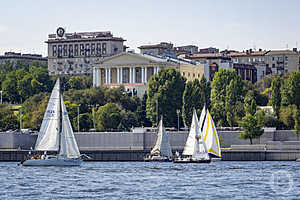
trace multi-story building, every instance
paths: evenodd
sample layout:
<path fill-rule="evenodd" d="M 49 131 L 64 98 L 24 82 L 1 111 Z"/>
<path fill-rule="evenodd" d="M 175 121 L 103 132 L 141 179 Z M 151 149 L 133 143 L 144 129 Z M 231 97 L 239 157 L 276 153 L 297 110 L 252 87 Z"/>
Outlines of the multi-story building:
<path fill-rule="evenodd" d="M 256 73 L 257 77 L 256 80 L 258 81 L 262 79 L 266 76 L 271 75 L 272 73 L 271 69 L 266 65 L 266 54 L 271 51 L 268 51 L 260 49 L 258 50 L 260 51 L 252 51 L 252 49 L 247 50 L 242 52 L 231 52 L 227 55 L 233 60 L 231 61 L 235 64 L 246 64 L 246 66 L 248 66 L 253 65 L 256 69 Z"/>
<path fill-rule="evenodd" d="M 212 53 L 216 54 L 219 53 L 219 49 L 211 47 L 207 47 L 209 48 L 205 48 L 199 49 L 199 52 L 197 53 L 209 54 L 207 53 Z"/>
<path fill-rule="evenodd" d="M 178 55 L 185 54 L 189 55 L 190 54 L 194 54 L 198 53 L 198 47 L 194 45 L 187 45 L 185 46 L 179 46 L 174 48 L 174 50 L 177 56 Z"/>
<path fill-rule="evenodd" d="M 204 70 L 202 66 L 197 66 L 192 62 L 181 59 L 168 58 L 146 54 L 140 54 L 128 52 L 125 52 L 120 54 L 109 57 L 104 59 L 98 63 L 96 63 L 93 72 L 93 85 L 97 87 L 97 86 L 101 86 L 114 87 L 124 86 L 128 92 L 136 93 L 138 97 L 142 97 L 146 91 L 148 82 L 152 75 L 156 74 L 160 69 L 167 68 L 174 68 L 179 71 L 183 76 L 187 77 L 188 80 L 192 80 L 194 78 L 201 78 Z"/>
<path fill-rule="evenodd" d="M 172 43 L 162 42 L 161 43 L 153 45 L 143 45 L 137 48 L 141 49 L 140 50 L 141 55 L 142 54 L 159 55 L 174 55 L 174 50 L 173 45 Z"/>
<path fill-rule="evenodd" d="M 272 72 L 272 74 L 284 74 L 289 73 L 295 71 L 299 71 L 299 54 L 297 51 L 297 49 L 293 49 L 293 51 L 289 50 L 272 50 L 265 54 L 266 66 L 270 68 Z"/>
<path fill-rule="evenodd" d="M 98 62 L 103 58 L 118 54 L 126 50 L 126 48 L 123 44 L 125 40 L 119 37 L 114 37 L 111 32 L 91 32 L 69 33 L 65 33 L 64 29 L 60 27 L 57 30 L 56 34 L 49 34 L 48 39 L 46 42 L 48 45 L 48 69 L 50 75 L 62 74 L 77 75 L 87 75 L 92 73 L 93 63 Z"/>
<path fill-rule="evenodd" d="M 208 53 L 206 54 L 202 53 L 198 53 L 188 56 L 186 56 L 186 58 L 191 60 L 196 61 L 204 65 L 205 65 L 204 72 L 206 79 L 212 81 L 215 73 L 216 72 L 220 69 L 222 68 L 225 69 L 233 69 L 232 66 L 231 60 L 227 55 L 220 53 Z"/>
<path fill-rule="evenodd" d="M 35 54 L 24 54 L 12 52 L 5 52 L 5 54 L 1 56 L 0 57 L 0 64 L 2 64 L 6 62 L 10 62 L 14 64 L 18 62 L 16 61 L 24 61 L 28 63 L 34 61 L 41 61 L 47 63 L 47 58 L 41 56 L 43 55 Z"/>

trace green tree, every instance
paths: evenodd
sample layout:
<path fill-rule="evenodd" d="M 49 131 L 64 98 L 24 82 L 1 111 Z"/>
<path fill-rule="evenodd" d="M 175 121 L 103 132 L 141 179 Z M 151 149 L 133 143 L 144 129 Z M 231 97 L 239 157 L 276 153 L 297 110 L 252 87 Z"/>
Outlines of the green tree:
<path fill-rule="evenodd" d="M 299 110 L 300 106 L 300 72 L 293 72 L 287 77 L 289 78 L 285 79 L 283 84 L 281 88 L 281 92 L 282 100 L 281 104 L 284 106 L 287 106 L 292 104 L 296 105 Z"/>
<path fill-rule="evenodd" d="M 4 94 L 2 94 L 8 98 L 10 102 L 14 103 L 19 102 L 20 98 L 19 93 L 18 95 L 17 85 L 18 83 L 15 72 L 11 72 L 7 74 L 5 79 L 2 83 L 2 89 Z"/>
<path fill-rule="evenodd" d="M 277 76 L 273 79 L 271 87 L 272 94 L 271 92 L 271 103 L 276 116 L 279 119 L 280 108 L 281 104 L 281 90 L 280 92 L 281 84 L 281 78 L 278 76 Z"/>
<path fill-rule="evenodd" d="M 150 121 L 146 117 L 146 104 L 147 98 L 147 94 L 146 92 L 143 96 L 142 101 L 141 100 L 137 108 L 136 112 L 137 118 L 137 122 L 139 122 L 138 125 L 145 127 L 150 127 L 152 125 Z"/>
<path fill-rule="evenodd" d="M 285 125 L 288 129 L 293 129 L 295 125 L 294 115 L 295 111 L 296 109 L 297 111 L 297 106 L 295 105 L 290 105 L 286 106 L 281 106 L 280 112 L 279 117 L 280 115 L 280 119 Z"/>
<path fill-rule="evenodd" d="M 0 129 L 1 131 L 5 131 L 10 129 L 14 130 L 18 128 L 18 120 L 16 116 L 11 110 L 10 106 L 8 106 L 4 104 L 0 104 Z"/>
<path fill-rule="evenodd" d="M 121 109 L 114 103 L 108 103 L 103 106 L 100 107 L 97 112 L 97 121 L 96 126 L 97 124 L 97 129 L 102 131 L 107 130 L 117 129 L 121 121 L 121 113 L 120 115 Z"/>
<path fill-rule="evenodd" d="M 80 131 L 89 131 L 93 126 L 93 122 L 92 115 L 89 113 L 83 113 L 79 115 L 79 121 Z M 74 117 L 72 121 L 73 121 L 73 131 L 78 131 L 78 121 L 77 117 Z"/>
<path fill-rule="evenodd" d="M 245 117 L 243 117 L 241 124 L 242 128 L 243 126 L 243 131 L 239 136 L 240 139 L 249 139 L 251 144 L 253 144 L 253 141 L 251 141 L 255 138 L 259 138 L 262 135 L 264 131 L 263 130 L 259 124 L 255 116 L 251 115 L 252 114 L 247 113 Z"/>
<path fill-rule="evenodd" d="M 238 84 L 240 86 L 234 86 L 238 88 L 242 87 L 239 84 L 243 85 L 243 83 L 240 77 L 234 70 L 230 70 L 220 69 L 221 70 L 216 73 L 215 73 L 212 84 L 211 99 L 211 112 L 217 125 L 222 126 L 227 126 L 229 125 L 227 120 L 226 105 L 226 101 L 227 87 L 230 83 L 232 79 L 233 80 L 236 79 Z M 244 94 L 243 90 L 240 91 L 240 95 L 236 95 L 239 96 Z"/>
<path fill-rule="evenodd" d="M 165 120 L 165 126 L 171 126 L 176 127 L 177 123 L 177 115 L 176 110 L 181 109 L 182 105 L 182 96 L 184 91 L 185 83 L 185 78 L 181 76 L 180 72 L 179 72 L 174 69 L 161 69 L 158 74 L 153 75 L 149 81 L 148 85 L 147 94 L 148 95 L 147 100 L 146 107 L 147 117 L 153 124 L 157 124 L 157 115 L 163 115 Z"/>
<path fill-rule="evenodd" d="M 238 123 L 239 118 L 238 118 L 240 113 L 238 108 L 237 105 L 239 105 L 242 101 L 243 98 L 242 95 L 241 91 L 243 91 L 243 85 L 238 82 L 241 80 L 237 80 L 240 78 L 236 78 L 231 80 L 229 85 L 226 88 L 226 97 L 225 106 L 227 121 L 230 127 L 231 126 L 232 127 L 237 125 Z"/>
<path fill-rule="evenodd" d="M 293 114 L 294 120 L 294 125 L 295 123 L 294 127 L 294 131 L 296 135 L 297 133 L 297 138 L 298 138 L 300 131 L 300 111 L 299 109 L 295 109 L 294 112 L 294 116 Z"/>

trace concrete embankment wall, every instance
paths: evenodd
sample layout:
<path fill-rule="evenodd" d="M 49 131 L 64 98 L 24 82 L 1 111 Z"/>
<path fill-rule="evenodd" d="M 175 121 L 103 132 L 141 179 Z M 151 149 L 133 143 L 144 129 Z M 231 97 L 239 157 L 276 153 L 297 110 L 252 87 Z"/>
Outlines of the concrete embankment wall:
<path fill-rule="evenodd" d="M 155 138 L 156 134 L 153 132 L 106 132 L 102 133 L 90 132 L 86 133 L 82 132 L 83 133 L 75 133 L 75 136 L 80 149 L 85 150 L 149 150 L 152 148 Z M 30 147 L 34 147 L 37 135 L 27 134 L 5 133 L 0 133 L 0 149 L 15 149 L 20 147 L 22 149 L 30 149 Z M 282 131 L 270 130 L 266 130 L 262 136 L 258 139 L 254 139 L 253 142 L 255 144 L 265 144 L 271 141 L 277 141 L 281 142 L 286 141 L 299 141 L 300 139 L 292 130 Z M 221 147 L 229 147 L 232 145 L 245 145 L 250 144 L 250 140 L 239 139 L 240 131 L 219 131 L 218 133 L 221 139 Z M 168 132 L 170 143 L 173 149 L 178 150 L 182 150 L 184 146 L 188 133 L 183 131 L 181 132 Z"/>
<path fill-rule="evenodd" d="M 81 152 L 91 156 L 93 160 L 106 161 L 140 161 L 146 153 L 148 153 L 153 146 L 156 135 L 154 132 L 128 132 L 110 133 L 74 133 Z M 297 150 L 298 144 L 288 144 L 288 141 L 295 141 L 299 138 L 291 131 L 277 131 L 267 130 L 260 139 L 255 139 L 253 144 L 268 144 L 268 146 L 273 148 L 265 150 L 264 148 L 256 149 L 255 151 L 239 149 L 223 151 L 222 154 L 223 160 L 294 160 L 300 157 L 299 151 Z M 30 148 L 35 146 L 37 135 L 9 133 L 0 133 L 0 161 L 11 161 L 22 160 L 27 153 Z M 238 139 L 239 131 L 219 131 L 219 135 L 221 139 L 222 147 L 229 147 L 232 145 L 246 145 L 251 144 L 249 140 Z M 182 151 L 188 134 L 187 132 L 168 132 L 169 139 L 174 153 L 177 149 L 180 153 Z M 6 151 L 3 149 L 19 149 L 19 151 Z"/>

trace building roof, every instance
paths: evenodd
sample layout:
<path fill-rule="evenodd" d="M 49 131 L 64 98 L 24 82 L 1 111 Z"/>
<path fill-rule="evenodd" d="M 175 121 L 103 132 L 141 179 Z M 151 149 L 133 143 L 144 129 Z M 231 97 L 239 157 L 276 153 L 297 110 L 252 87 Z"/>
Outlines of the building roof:
<path fill-rule="evenodd" d="M 232 52 L 228 54 L 228 56 L 233 57 L 242 57 L 257 56 L 263 56 L 270 51 L 262 50 L 264 51 L 254 51 L 238 52 Z"/>
<path fill-rule="evenodd" d="M 142 49 L 150 49 L 159 48 L 166 49 L 173 48 L 173 44 L 171 43 L 161 42 L 160 44 L 150 45 L 143 45 L 137 48 Z"/>
<path fill-rule="evenodd" d="M 102 32 L 92 32 L 66 33 L 65 32 L 64 37 L 60 38 L 59 36 L 58 38 L 56 34 L 49 34 L 48 37 L 48 41 L 45 42 L 47 43 L 66 42 L 88 41 L 100 41 L 98 40 L 106 41 L 110 40 L 117 41 L 127 41 L 120 37 L 114 37 L 112 33 L 109 31 L 104 31 Z"/>
<path fill-rule="evenodd" d="M 198 54 L 194 54 L 187 57 L 187 58 L 191 59 L 206 58 L 220 58 L 224 59 L 223 58 L 227 59 L 229 58 L 225 55 L 221 53 L 196 53 Z"/>
<path fill-rule="evenodd" d="M 297 53 L 297 52 L 289 50 L 271 50 L 265 55 L 272 55 L 285 54 L 296 55 Z"/>

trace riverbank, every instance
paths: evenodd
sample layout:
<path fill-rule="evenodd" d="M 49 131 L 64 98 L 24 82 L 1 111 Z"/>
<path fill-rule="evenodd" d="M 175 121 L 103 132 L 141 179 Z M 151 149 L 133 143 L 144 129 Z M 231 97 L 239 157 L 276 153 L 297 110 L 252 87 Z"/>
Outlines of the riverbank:
<path fill-rule="evenodd" d="M 222 151 L 222 161 L 294 161 L 298 158 L 300 158 L 300 150 L 238 150 L 226 149 Z M 92 158 L 90 161 L 121 161 L 143 161 L 144 156 L 150 151 L 140 150 L 91 150 L 87 151 L 81 151 L 82 154 L 86 154 Z M 29 153 L 29 150 L 17 150 L 0 150 L 0 162 L 18 162 L 24 160 Z"/>

